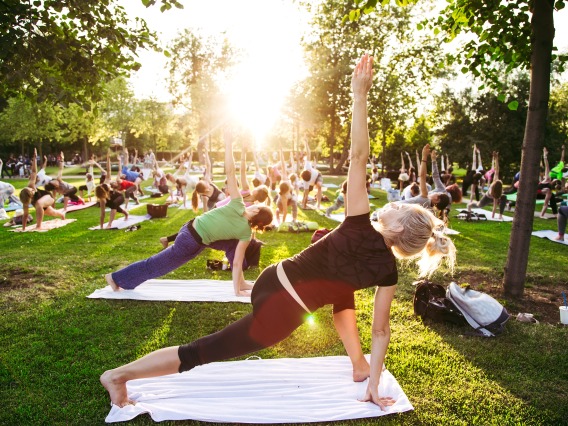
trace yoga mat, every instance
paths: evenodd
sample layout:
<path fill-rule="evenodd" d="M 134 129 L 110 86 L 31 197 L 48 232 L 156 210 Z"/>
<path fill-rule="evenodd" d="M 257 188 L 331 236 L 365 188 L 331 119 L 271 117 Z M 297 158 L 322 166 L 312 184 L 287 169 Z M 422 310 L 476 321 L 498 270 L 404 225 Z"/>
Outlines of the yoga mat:
<path fill-rule="evenodd" d="M 53 229 L 62 227 L 77 220 L 78 219 L 64 219 L 66 220 L 58 219 L 54 219 L 52 220 L 42 221 L 42 230 L 36 230 L 37 223 L 27 225 L 25 231 L 21 229 L 23 228 L 20 226 L 14 229 L 8 230 L 11 232 L 46 232 Z"/>
<path fill-rule="evenodd" d="M 334 213 L 325 216 L 335 221 L 339 222 L 343 222 L 345 219 L 345 214 L 343 213 Z"/>
<path fill-rule="evenodd" d="M 77 205 L 68 205 L 67 209 L 67 213 L 71 212 L 88 208 L 93 206 L 97 204 L 97 202 L 95 201 L 90 201 L 92 202 L 87 202 L 83 204 Z"/>
<path fill-rule="evenodd" d="M 123 216 L 115 217 L 111 229 L 124 229 L 132 225 L 151 219 L 151 215 L 147 214 L 142 216 L 129 215 L 128 220 L 124 220 Z M 100 225 L 96 225 L 98 226 L 89 227 L 88 230 L 101 230 Z M 105 222 L 103 226 L 106 229 L 108 222 Z"/>
<path fill-rule="evenodd" d="M 4 208 L 6 212 L 13 211 L 20 209 L 23 209 L 23 206 L 20 204 L 13 203 L 9 203 L 8 205 L 4 207 Z"/>
<path fill-rule="evenodd" d="M 143 203 L 137 204 L 132 200 L 130 200 L 126 208 L 127 211 L 130 211 L 140 207 L 146 206 L 147 203 Z M 111 209 L 109 208 L 105 208 L 106 213 L 107 212 L 110 212 Z M 121 205 L 124 209 L 124 205 L 122 204 Z"/>
<path fill-rule="evenodd" d="M 123 299 L 135 300 L 158 301 L 212 302 L 233 302 L 250 303 L 250 297 L 240 297 L 235 295 L 232 281 L 226 281 L 205 279 L 187 280 L 177 280 L 156 279 L 146 281 L 133 290 L 125 290 L 117 292 L 113 291 L 110 286 L 95 290 L 88 298 Z"/>
<path fill-rule="evenodd" d="M 545 213 L 544 217 L 542 216 L 541 216 L 540 212 L 535 212 L 534 215 L 534 217 L 547 220 L 548 219 L 555 219 L 556 221 L 556 216 L 552 215 L 554 214 Z"/>
<path fill-rule="evenodd" d="M 565 245 L 568 245 L 568 240 L 560 241 L 555 239 L 558 235 L 558 231 L 548 230 L 542 230 L 540 231 L 536 231 L 532 232 L 532 235 L 540 238 L 544 238 L 548 239 L 553 242 L 558 243 Z"/>
<path fill-rule="evenodd" d="M 474 208 L 470 210 L 474 213 L 480 214 L 484 214 L 487 219 L 487 221 L 508 222 L 512 222 L 514 218 L 507 216 L 503 215 L 503 219 L 499 219 L 499 215 L 497 211 L 494 218 L 490 217 L 492 216 L 492 212 L 490 211 L 478 208 Z M 466 212 L 467 212 L 466 208 L 458 211 L 461 213 Z M 482 222 L 486 221 L 482 219 L 480 220 L 473 220 L 476 222 Z"/>
<path fill-rule="evenodd" d="M 326 188 L 339 188 L 339 185 L 332 183 L 325 183 L 322 185 Z"/>
<path fill-rule="evenodd" d="M 264 424 L 324 422 L 363 418 L 371 418 L 413 410 L 413 406 L 392 374 L 387 369 L 382 372 L 379 388 L 379 395 L 389 396 L 397 401 L 384 412 L 374 403 L 358 401 L 364 396 L 368 381 L 357 383 L 352 381 L 352 367 L 348 356 L 331 356 L 329 357 L 266 359 L 253 359 L 213 363 L 197 367 L 187 372 L 154 378 L 132 380 L 127 383 L 128 395 L 138 403 L 121 408 L 113 405 L 105 420 L 107 423 L 127 421 L 141 414 L 148 413 L 154 421 L 175 420 L 193 420 L 211 422 L 246 423 L 260 423 Z"/>

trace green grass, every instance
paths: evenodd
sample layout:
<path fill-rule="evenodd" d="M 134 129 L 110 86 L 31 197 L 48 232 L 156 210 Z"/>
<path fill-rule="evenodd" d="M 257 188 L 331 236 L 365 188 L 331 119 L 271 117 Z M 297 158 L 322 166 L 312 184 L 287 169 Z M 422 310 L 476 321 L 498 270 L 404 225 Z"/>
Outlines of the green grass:
<path fill-rule="evenodd" d="M 88 231 L 88 227 L 98 224 L 98 209 L 93 208 L 68 214 L 77 222 L 46 233 L 14 233 L 0 227 L 0 395 L 4 407 L 0 414 L 0 425 L 80 425 L 103 424 L 109 409 L 109 397 L 97 380 L 103 371 L 131 361 L 158 348 L 185 343 L 221 328 L 250 311 L 250 306 L 236 303 L 194 303 L 91 299 L 85 297 L 104 285 L 103 274 L 156 253 L 160 248 L 158 238 L 177 231 L 194 214 L 188 210 L 168 209 L 168 218 L 145 221 L 138 232 L 106 231 Z M 386 363 L 415 407 L 415 411 L 383 418 L 338 422 L 347 425 L 476 425 L 558 425 L 568 423 L 568 328 L 553 324 L 529 325 L 510 320 L 504 334 L 492 340 L 465 336 L 466 329 L 447 325 L 425 323 L 414 315 L 412 309 L 413 281 L 416 277 L 413 267 L 402 265 L 396 298 L 392 310 L 392 339 Z M 469 223 L 451 219 L 450 226 L 461 233 L 453 238 L 458 249 L 458 265 L 454 279 L 478 284 L 499 282 L 507 253 L 511 223 Z M 333 328 L 330 308 L 316 312 L 317 327 L 303 326 L 285 341 L 258 354 L 264 358 L 344 355 L 344 350 Z M 532 237 L 528 276 L 528 286 L 543 286 L 558 294 L 567 288 L 567 247 Z M 309 244 L 311 233 L 295 234 L 268 232 L 259 237 L 267 243 L 262 250 L 260 269 L 246 271 L 246 278 L 254 279 L 263 267 L 301 250 Z M 220 252 L 208 251 L 164 278 L 231 278 L 228 272 L 206 271 L 206 258 L 223 258 Z M 373 291 L 367 288 L 357 294 L 358 317 L 364 351 L 370 352 Z M 314 212 L 300 212 L 300 219 L 317 220 L 322 227 L 334 227 L 336 223 Z M 554 229 L 555 222 L 535 219 L 535 229 Z M 129 423 L 137 425 L 154 424 L 149 416 L 143 414 Z M 380 198 L 371 201 L 377 207 L 387 202 L 383 192 L 373 191 Z M 434 278 L 445 285 L 453 278 L 440 273 Z M 340 183 L 345 177 L 325 177 L 326 182 Z M 19 190 L 27 181 L 11 180 Z M 132 214 L 146 214 L 144 206 Z M 83 179 L 69 179 L 70 183 L 79 184 Z M 326 193 L 333 199 L 335 192 L 333 188 Z M 174 424 L 202 424 L 188 421 Z"/>

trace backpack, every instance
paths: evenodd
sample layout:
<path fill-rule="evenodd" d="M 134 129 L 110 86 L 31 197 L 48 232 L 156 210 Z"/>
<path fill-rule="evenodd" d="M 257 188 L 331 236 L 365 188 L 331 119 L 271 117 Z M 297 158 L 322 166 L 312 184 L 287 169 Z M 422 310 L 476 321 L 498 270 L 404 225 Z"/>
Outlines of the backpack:
<path fill-rule="evenodd" d="M 447 322 L 459 325 L 467 325 L 467 322 L 463 315 L 453 302 L 446 297 L 446 290 L 442 285 L 433 283 L 427 280 L 415 282 L 416 288 L 413 302 L 414 306 L 414 313 L 424 319 L 430 319 L 436 322 Z"/>
<path fill-rule="evenodd" d="M 458 286 L 455 282 L 451 282 L 446 292 L 446 297 L 453 302 L 463 315 L 468 323 L 475 329 L 477 335 L 485 337 L 493 337 L 504 332 L 504 325 L 511 316 L 504 307 L 495 299 L 488 294 L 471 289 L 469 286 L 464 287 Z"/>

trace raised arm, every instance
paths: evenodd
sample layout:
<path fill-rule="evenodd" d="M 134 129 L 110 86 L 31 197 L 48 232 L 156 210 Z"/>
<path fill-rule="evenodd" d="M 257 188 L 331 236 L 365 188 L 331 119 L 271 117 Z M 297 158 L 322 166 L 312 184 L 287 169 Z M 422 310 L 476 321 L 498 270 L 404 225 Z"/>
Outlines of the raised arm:
<path fill-rule="evenodd" d="M 432 177 L 434 184 L 434 191 L 441 192 L 445 192 L 445 186 L 442 181 L 441 181 L 437 163 L 437 154 L 436 150 L 432 150 L 431 152 L 432 166 Z"/>
<path fill-rule="evenodd" d="M 284 157 L 283 151 L 281 145 L 279 149 L 281 168 L 281 175 L 282 181 L 287 181 L 288 179 L 288 174 Z"/>
<path fill-rule="evenodd" d="M 238 183 L 237 184 L 235 165 L 233 155 L 233 135 L 231 129 L 225 128 L 224 132 L 225 148 L 225 169 L 227 181 L 227 187 L 231 200 L 242 196 L 239 190 Z"/>
<path fill-rule="evenodd" d="M 471 170 L 475 172 L 476 170 L 477 172 L 477 162 L 476 160 L 477 148 L 475 143 L 473 146 L 473 156 L 472 161 Z"/>
<path fill-rule="evenodd" d="M 427 177 L 427 168 L 428 158 L 430 154 L 430 147 L 428 143 L 423 147 L 422 154 L 422 158 L 420 162 L 419 178 L 420 196 L 424 197 L 428 197 L 428 191 L 426 179 Z"/>
<path fill-rule="evenodd" d="M 409 169 L 414 168 L 410 154 L 407 151 L 406 153 L 409 165 Z"/>
<path fill-rule="evenodd" d="M 372 84 L 373 74 L 373 58 L 365 53 L 353 71 L 351 84 L 353 93 L 353 100 L 351 134 L 351 159 L 348 172 L 349 189 L 346 195 L 346 203 L 349 207 L 348 216 L 354 216 L 368 213 L 370 211 L 368 198 L 366 190 L 366 169 L 367 159 L 369 155 L 369 139 L 367 119 L 368 118 L 367 107 L 367 96 Z"/>
<path fill-rule="evenodd" d="M 545 178 L 548 178 L 549 176 L 550 170 L 548 160 L 548 151 L 546 147 L 544 147 L 543 150 L 543 160 L 545 168 Z"/>
<path fill-rule="evenodd" d="M 477 163 L 478 169 L 483 170 L 483 168 L 481 158 L 480 151 L 481 150 L 477 149 Z"/>
<path fill-rule="evenodd" d="M 401 167 L 400 172 L 402 173 L 406 172 L 406 170 L 405 165 L 403 152 L 401 151 L 400 155 L 401 157 Z"/>
<path fill-rule="evenodd" d="M 112 171 L 110 155 L 110 149 L 107 150 L 106 162 L 107 178 L 109 183 L 111 182 L 112 178 Z"/>
<path fill-rule="evenodd" d="M 35 147 L 34 150 L 31 166 L 31 170 L 28 185 L 29 188 L 36 189 L 37 171 L 37 150 Z M 25 212 L 25 215 L 27 215 L 27 212 Z M 28 216 L 24 216 L 24 218 L 26 217 Z M 24 219 L 24 223 L 26 222 Z"/>
<path fill-rule="evenodd" d="M 243 191 L 249 191 L 250 187 L 248 181 L 246 166 L 246 162 L 247 150 L 245 140 L 244 142 L 244 138 L 241 145 L 241 155 L 240 170 L 241 186 Z"/>
<path fill-rule="evenodd" d="M 311 151 L 308 143 L 306 138 L 304 141 L 304 142 L 306 153 L 306 155 L 307 161 L 311 161 Z"/>

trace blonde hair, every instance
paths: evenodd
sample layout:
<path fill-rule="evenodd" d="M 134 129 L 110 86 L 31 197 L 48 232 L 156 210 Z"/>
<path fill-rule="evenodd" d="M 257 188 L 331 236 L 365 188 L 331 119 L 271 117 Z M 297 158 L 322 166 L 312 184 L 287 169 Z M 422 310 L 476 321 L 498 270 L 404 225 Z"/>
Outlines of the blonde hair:
<path fill-rule="evenodd" d="M 19 197 L 23 205 L 25 205 L 29 204 L 33 196 L 34 192 L 30 187 L 26 187 L 21 190 Z"/>
<path fill-rule="evenodd" d="M 201 180 L 196 184 L 195 189 L 192 194 L 192 207 L 195 213 L 196 212 L 198 211 L 198 201 L 199 201 L 198 197 L 206 191 L 207 187 L 206 183 Z"/>
<path fill-rule="evenodd" d="M 452 272 L 455 263 L 456 249 L 451 239 L 443 233 L 444 223 L 430 211 L 417 204 L 397 204 L 398 214 L 381 219 L 379 214 L 378 230 L 390 245 L 393 253 L 398 259 L 417 259 L 420 276 L 424 277 L 432 275 L 444 260 Z"/>

